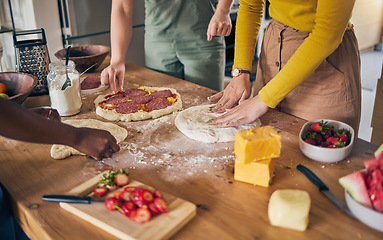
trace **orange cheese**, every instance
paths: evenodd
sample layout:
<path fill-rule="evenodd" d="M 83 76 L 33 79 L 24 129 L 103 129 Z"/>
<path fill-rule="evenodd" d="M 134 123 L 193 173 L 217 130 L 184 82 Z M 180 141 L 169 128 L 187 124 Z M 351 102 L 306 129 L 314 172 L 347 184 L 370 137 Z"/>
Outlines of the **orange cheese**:
<path fill-rule="evenodd" d="M 261 186 L 268 187 L 270 183 L 273 176 L 274 168 L 276 159 L 269 159 L 252 162 L 248 164 L 243 164 L 236 158 L 234 169 L 234 179 L 240 181 L 250 183 Z"/>
<path fill-rule="evenodd" d="M 270 125 L 261 127 L 243 130 L 236 132 L 235 139 L 234 152 L 236 156 L 237 160 L 243 164 L 247 164 L 254 161 L 258 161 L 272 158 L 276 158 L 280 156 L 281 142 L 281 137 Z"/>

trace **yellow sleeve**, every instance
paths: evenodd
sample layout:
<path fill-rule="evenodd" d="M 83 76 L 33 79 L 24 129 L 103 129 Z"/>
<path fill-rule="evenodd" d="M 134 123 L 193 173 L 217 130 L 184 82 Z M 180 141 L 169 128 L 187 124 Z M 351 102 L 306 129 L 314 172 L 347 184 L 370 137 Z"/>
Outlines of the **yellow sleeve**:
<path fill-rule="evenodd" d="M 233 68 L 245 68 L 251 70 L 252 66 L 252 61 L 254 56 L 257 40 L 262 18 L 264 6 L 264 0 L 241 0 L 240 5 L 238 10 L 236 26 L 235 39 L 235 44 L 234 63 Z"/>
<path fill-rule="evenodd" d="M 270 107 L 274 108 L 287 94 L 301 83 L 314 72 L 317 67 L 338 47 L 342 40 L 344 32 L 351 17 L 353 7 L 355 0 L 318 0 L 315 24 L 313 30 L 292 56 L 282 69 L 259 93 L 261 100 Z"/>

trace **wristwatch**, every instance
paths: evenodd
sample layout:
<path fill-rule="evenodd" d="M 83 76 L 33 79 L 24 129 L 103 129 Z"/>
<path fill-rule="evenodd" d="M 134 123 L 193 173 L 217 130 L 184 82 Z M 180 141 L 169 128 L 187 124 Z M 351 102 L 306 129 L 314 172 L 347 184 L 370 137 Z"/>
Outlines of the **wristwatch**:
<path fill-rule="evenodd" d="M 251 74 L 249 70 L 237 68 L 234 68 L 231 73 L 232 77 L 237 77 L 244 73 Z"/>

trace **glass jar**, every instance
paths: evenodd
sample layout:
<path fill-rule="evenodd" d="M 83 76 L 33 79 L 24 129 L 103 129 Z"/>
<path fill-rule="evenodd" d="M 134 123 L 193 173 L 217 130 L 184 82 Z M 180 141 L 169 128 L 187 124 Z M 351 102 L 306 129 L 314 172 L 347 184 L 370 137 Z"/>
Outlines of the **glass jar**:
<path fill-rule="evenodd" d="M 49 73 L 47 77 L 47 80 L 50 98 L 51 103 L 51 107 L 55 109 L 59 112 L 60 116 L 71 116 L 76 114 L 80 112 L 82 103 L 81 96 L 81 91 L 79 74 L 77 70 L 75 70 L 75 65 L 73 61 L 69 61 L 67 67 L 65 64 L 65 60 L 49 63 Z M 70 80 L 70 85 L 63 90 L 63 86 L 67 78 L 67 74 Z"/>

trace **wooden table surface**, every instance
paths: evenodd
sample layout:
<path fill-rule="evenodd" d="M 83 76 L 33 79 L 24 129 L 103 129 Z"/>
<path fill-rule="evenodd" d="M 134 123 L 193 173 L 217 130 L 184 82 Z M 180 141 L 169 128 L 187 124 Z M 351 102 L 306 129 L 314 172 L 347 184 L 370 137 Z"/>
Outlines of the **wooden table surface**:
<path fill-rule="evenodd" d="M 338 178 L 354 171 L 364 168 L 362 160 L 371 158 L 377 146 L 360 139 L 356 140 L 351 154 L 346 160 L 332 164 L 316 162 L 305 157 L 301 152 L 298 145 L 298 134 L 301 126 L 307 121 L 272 110 L 261 118 L 263 125 L 272 125 L 282 135 L 282 149 L 281 156 L 277 161 L 271 186 L 267 188 L 236 181 L 233 176 L 234 165 L 233 142 L 229 143 L 206 144 L 189 139 L 177 130 L 174 124 L 175 115 L 169 115 L 153 120 L 117 124 L 127 129 L 129 134 L 126 140 L 120 144 L 121 150 L 111 158 L 97 161 L 84 156 L 72 156 L 63 160 L 54 160 L 50 155 L 51 145 L 25 143 L 0 137 L 0 181 L 12 196 L 14 214 L 24 230 L 31 239 L 117 239 L 111 235 L 64 210 L 57 203 L 43 202 L 40 197 L 45 194 L 63 194 L 105 170 L 112 169 L 129 168 L 131 178 L 191 202 L 197 205 L 197 215 L 189 223 L 172 237 L 175 239 L 383 239 L 383 234 L 346 215 L 326 198 L 305 176 L 296 169 L 297 164 L 304 164 L 321 178 L 334 194 L 344 202 L 344 190 L 338 183 Z M 268 219 L 267 209 L 270 196 L 276 189 L 301 189 L 307 191 L 311 198 L 311 205 L 308 230 L 302 232 L 271 226 Z M 184 109 L 201 104 L 208 104 L 207 98 L 215 91 L 131 64 L 127 64 L 125 87 L 137 87 L 138 85 L 175 88 L 182 96 Z M 97 94 L 83 96 L 83 104 L 80 114 L 69 118 L 91 118 L 108 121 L 96 115 L 93 102 Z M 49 95 L 34 97 L 29 97 L 23 105 L 27 107 L 44 106 L 49 105 Z M 103 93 L 110 93 L 109 88 Z"/>

